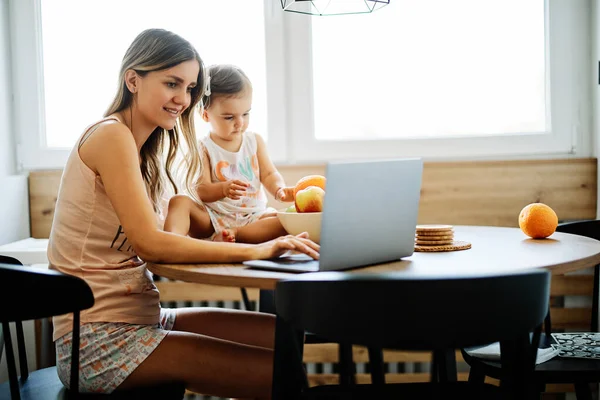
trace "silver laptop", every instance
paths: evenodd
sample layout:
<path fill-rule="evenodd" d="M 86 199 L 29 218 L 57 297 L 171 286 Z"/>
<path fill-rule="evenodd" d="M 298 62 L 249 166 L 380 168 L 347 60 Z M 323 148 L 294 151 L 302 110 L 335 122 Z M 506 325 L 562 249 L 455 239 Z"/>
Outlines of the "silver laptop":
<path fill-rule="evenodd" d="M 251 268 L 293 272 L 309 272 L 342 270 L 398 260 L 413 254 L 415 234 L 420 196 L 423 164 L 420 158 L 400 159 L 356 162 L 329 162 L 326 168 L 326 191 L 321 224 L 320 243 L 320 260 L 315 260 L 303 254 L 280 257 L 275 259 L 247 261 L 243 263 Z"/>

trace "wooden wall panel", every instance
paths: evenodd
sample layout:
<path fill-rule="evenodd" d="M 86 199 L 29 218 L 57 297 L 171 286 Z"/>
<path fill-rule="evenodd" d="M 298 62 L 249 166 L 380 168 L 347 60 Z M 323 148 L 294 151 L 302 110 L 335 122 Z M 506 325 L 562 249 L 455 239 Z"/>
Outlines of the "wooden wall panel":
<path fill-rule="evenodd" d="M 532 202 L 543 202 L 551 206 L 557 213 L 560 220 L 592 219 L 596 217 L 597 177 L 596 159 L 505 161 L 494 161 L 425 163 L 418 223 L 439 223 L 460 225 L 517 226 L 518 215 L 523 206 Z M 32 237 L 48 237 L 51 225 L 61 171 L 32 171 L 29 178 Z M 311 174 L 324 174 L 324 165 L 307 166 L 280 166 L 279 169 L 290 186 L 302 177 Z M 270 199 L 270 204 L 277 208 L 284 208 L 283 204 Z M 348 190 L 360 190 L 360 181 L 357 186 Z"/>
<path fill-rule="evenodd" d="M 29 187 L 30 225 L 32 238 L 47 238 L 49 235 L 54 213 L 61 176 L 62 171 L 53 171 L 34 171 L 29 173 Z"/>

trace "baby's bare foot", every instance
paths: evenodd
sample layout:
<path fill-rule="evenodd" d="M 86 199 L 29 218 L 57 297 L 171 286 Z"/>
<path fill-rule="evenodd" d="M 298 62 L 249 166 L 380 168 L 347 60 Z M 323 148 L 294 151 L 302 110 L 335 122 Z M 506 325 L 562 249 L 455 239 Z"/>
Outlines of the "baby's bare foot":
<path fill-rule="evenodd" d="M 220 232 L 214 235 L 213 241 L 224 242 L 235 242 L 236 240 L 236 230 L 232 229 L 225 229 Z"/>

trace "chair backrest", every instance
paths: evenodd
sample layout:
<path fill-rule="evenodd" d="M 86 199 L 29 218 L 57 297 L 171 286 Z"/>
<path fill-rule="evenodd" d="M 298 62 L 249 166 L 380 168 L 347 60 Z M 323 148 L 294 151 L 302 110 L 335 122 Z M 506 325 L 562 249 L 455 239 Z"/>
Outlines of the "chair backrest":
<path fill-rule="evenodd" d="M 23 265 L 19 260 L 15 258 L 10 256 L 0 255 L 0 264 L 19 265 Z"/>
<path fill-rule="evenodd" d="M 559 224 L 556 229 L 557 232 L 569 233 L 587 237 L 595 239 L 600 241 L 600 220 L 585 220 L 583 221 L 579 221 L 567 222 Z"/>
<path fill-rule="evenodd" d="M 562 223 L 557 226 L 556 231 L 558 232 L 574 234 L 600 240 L 600 220 L 582 220 Z M 600 292 L 599 284 L 600 276 L 600 266 L 598 265 L 594 266 L 592 303 L 592 308 L 590 325 L 590 329 L 592 332 L 596 332 L 600 331 L 598 310 L 599 308 L 599 302 L 598 300 Z M 546 335 L 549 336 L 552 329 L 552 324 L 549 311 L 545 324 Z"/>
<path fill-rule="evenodd" d="M 82 279 L 56 271 L 37 268 L 0 264 L 0 321 L 20 321 L 43 318 L 83 310 L 91 307 L 94 303 L 94 298 L 91 289 Z"/>
<path fill-rule="evenodd" d="M 17 259 L 0 255 L 2 262 L 13 264 L 0 264 L 0 320 L 4 337 L 7 363 L 11 393 L 11 397 L 15 399 L 20 398 L 9 323 L 15 321 L 21 373 L 21 379 L 27 379 L 28 373 L 22 321 L 42 318 L 69 313 L 74 315 L 73 326 L 71 388 L 76 393 L 78 388 L 79 340 L 79 312 L 94 305 L 94 298 L 91 289 L 82 279 L 55 271 L 23 266 Z"/>
<path fill-rule="evenodd" d="M 318 334 L 334 341 L 348 342 L 369 346 L 410 350 L 429 350 L 467 347 L 512 339 L 532 331 L 541 324 L 548 310 L 550 273 L 544 269 L 503 275 L 469 276 L 450 279 L 431 277 L 419 278 L 398 274 L 318 273 L 300 275 L 292 279 L 278 282 L 275 294 L 276 313 L 294 328 Z"/>

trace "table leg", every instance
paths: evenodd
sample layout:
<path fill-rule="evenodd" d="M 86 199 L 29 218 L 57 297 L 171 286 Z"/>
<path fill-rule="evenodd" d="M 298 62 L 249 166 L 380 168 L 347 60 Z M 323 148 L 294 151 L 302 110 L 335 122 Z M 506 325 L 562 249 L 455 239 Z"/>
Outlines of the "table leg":
<path fill-rule="evenodd" d="M 245 288 L 241 288 L 241 293 L 244 306 L 245 310 L 251 311 L 252 309 L 251 305 L 247 292 Z"/>

